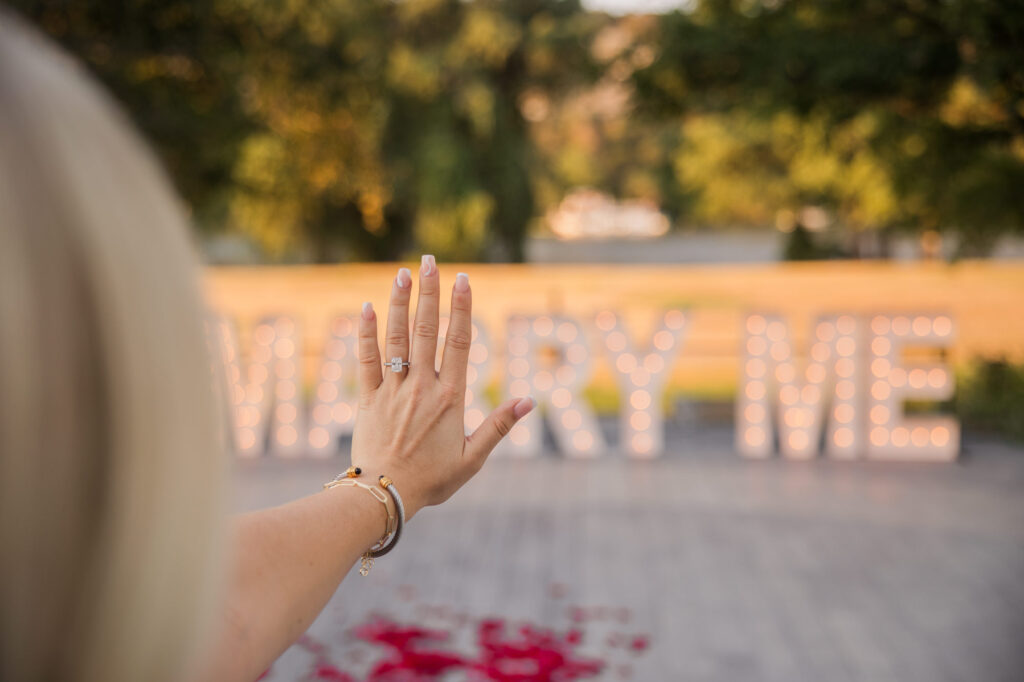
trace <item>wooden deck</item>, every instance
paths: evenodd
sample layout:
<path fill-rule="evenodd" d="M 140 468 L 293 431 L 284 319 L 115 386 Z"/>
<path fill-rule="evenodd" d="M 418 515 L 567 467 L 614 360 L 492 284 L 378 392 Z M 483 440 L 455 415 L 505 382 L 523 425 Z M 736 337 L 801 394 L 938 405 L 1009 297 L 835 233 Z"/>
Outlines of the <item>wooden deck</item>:
<path fill-rule="evenodd" d="M 412 522 L 399 550 L 379 561 L 367 579 L 352 571 L 310 632 L 311 641 L 291 649 L 271 668 L 268 681 L 313 679 L 311 648 L 324 644 L 326 659 L 359 679 L 383 649 L 355 641 L 350 631 L 375 610 L 401 621 L 452 630 L 451 649 L 472 652 L 475 620 L 495 616 L 565 631 L 577 626 L 584 634 L 577 653 L 606 661 L 600 680 L 683 681 L 875 682 L 1008 681 L 1024 679 L 1024 451 L 995 443 L 970 444 L 960 464 L 925 466 L 856 462 L 745 461 L 732 454 L 728 432 L 714 430 L 671 432 L 675 454 L 644 464 L 613 457 L 595 461 L 491 460 L 480 475 L 444 506 L 426 510 Z M 311 492 L 343 466 L 336 462 L 252 461 L 238 463 L 236 507 L 243 510 L 274 504 Z M 457 672 L 444 680 L 467 680 Z"/>

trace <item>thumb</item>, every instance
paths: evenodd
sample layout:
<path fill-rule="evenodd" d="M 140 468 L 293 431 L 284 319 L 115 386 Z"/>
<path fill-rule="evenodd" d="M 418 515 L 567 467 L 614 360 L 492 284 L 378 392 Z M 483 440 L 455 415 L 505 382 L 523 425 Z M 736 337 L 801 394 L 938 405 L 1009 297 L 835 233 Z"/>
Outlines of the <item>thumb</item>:
<path fill-rule="evenodd" d="M 481 425 L 468 437 L 466 449 L 472 458 L 482 463 L 503 437 L 507 435 L 516 422 L 528 414 L 538 404 L 531 396 L 511 399 L 494 409 Z"/>

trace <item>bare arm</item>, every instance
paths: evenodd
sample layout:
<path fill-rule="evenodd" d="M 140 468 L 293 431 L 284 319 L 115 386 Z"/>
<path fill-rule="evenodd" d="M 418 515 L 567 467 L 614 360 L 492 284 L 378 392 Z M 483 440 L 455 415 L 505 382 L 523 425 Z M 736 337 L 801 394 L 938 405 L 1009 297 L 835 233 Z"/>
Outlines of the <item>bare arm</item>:
<path fill-rule="evenodd" d="M 498 407 L 470 437 L 464 435 L 464 397 L 471 328 L 471 294 L 466 276 L 459 275 L 452 293 L 452 311 L 440 372 L 434 370 L 438 334 L 439 276 L 432 257 L 425 257 L 420 272 L 420 290 L 410 352 L 408 317 L 412 281 L 407 270 L 399 273 L 392 288 L 384 357 L 410 358 L 411 368 L 400 373 L 382 373 L 375 312 L 367 305 L 360 318 L 359 363 L 360 406 L 353 438 L 352 463 L 364 470 L 360 480 L 373 484 L 381 473 L 391 477 L 404 500 L 407 521 L 423 507 L 443 502 L 477 472 L 495 445 L 534 404 L 529 398 L 510 400 Z M 356 560 L 383 535 L 386 519 L 384 506 L 363 489 L 339 486 L 280 506 L 239 516 L 233 521 L 227 595 L 219 635 L 198 680 L 252 682 L 311 625 Z"/>

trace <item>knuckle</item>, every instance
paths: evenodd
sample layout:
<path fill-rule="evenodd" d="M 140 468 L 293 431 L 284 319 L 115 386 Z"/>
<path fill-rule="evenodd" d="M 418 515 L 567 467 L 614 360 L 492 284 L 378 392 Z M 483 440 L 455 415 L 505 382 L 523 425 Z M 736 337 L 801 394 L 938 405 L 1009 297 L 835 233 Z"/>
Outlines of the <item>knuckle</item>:
<path fill-rule="evenodd" d="M 446 338 L 446 343 L 453 349 L 459 351 L 467 351 L 471 345 L 471 339 L 469 334 L 461 330 L 450 330 Z"/>
<path fill-rule="evenodd" d="M 390 346 L 400 346 L 408 342 L 408 336 L 406 332 L 401 330 L 395 330 L 388 333 L 386 337 L 386 343 Z"/>
<path fill-rule="evenodd" d="M 508 420 L 502 417 L 495 417 L 495 428 L 500 437 L 503 438 L 507 436 L 513 424 Z"/>
<path fill-rule="evenodd" d="M 415 337 L 430 340 L 436 340 L 438 335 L 438 329 L 437 324 L 429 322 L 417 322 L 414 329 Z"/>
<path fill-rule="evenodd" d="M 359 360 L 360 364 L 368 367 L 379 366 L 379 358 L 375 355 L 371 353 L 364 353 L 360 355 Z"/>
<path fill-rule="evenodd" d="M 460 403 L 464 393 L 456 386 L 448 384 L 441 384 L 440 391 L 440 401 L 446 408 L 454 406 Z"/>

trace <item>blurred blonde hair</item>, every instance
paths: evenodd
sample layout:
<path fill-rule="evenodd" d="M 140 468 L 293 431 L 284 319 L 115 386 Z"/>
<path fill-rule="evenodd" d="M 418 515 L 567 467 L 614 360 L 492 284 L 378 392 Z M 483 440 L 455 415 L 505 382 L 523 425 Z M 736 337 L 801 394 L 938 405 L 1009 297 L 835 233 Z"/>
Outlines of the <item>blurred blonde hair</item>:
<path fill-rule="evenodd" d="M 183 213 L 158 165 L 120 113 L 78 65 L 0 7 L 0 680 L 159 681 L 181 679 L 217 603 L 226 460 L 218 444 L 218 409 L 211 390 L 211 366 L 204 342 L 199 272 Z"/>

